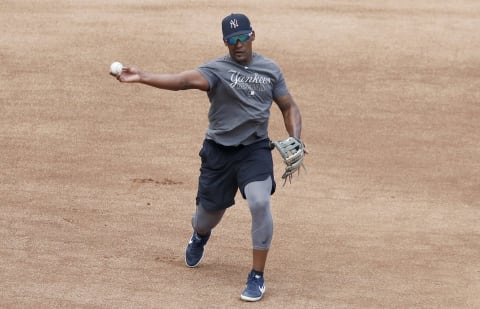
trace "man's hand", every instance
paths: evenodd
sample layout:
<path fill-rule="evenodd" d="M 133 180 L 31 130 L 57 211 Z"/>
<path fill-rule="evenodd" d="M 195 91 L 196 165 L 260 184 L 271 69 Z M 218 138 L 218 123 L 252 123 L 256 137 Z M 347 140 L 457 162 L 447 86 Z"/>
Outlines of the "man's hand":
<path fill-rule="evenodd" d="M 136 82 L 140 82 L 141 78 L 140 75 L 141 73 L 139 69 L 135 67 L 123 67 L 122 71 L 119 75 L 115 75 L 111 73 L 109 74 L 115 77 L 121 82 L 131 83 Z"/>
<path fill-rule="evenodd" d="M 272 142 L 272 148 L 276 148 L 280 154 L 286 166 L 284 174 L 282 175 L 282 179 L 288 180 L 291 182 L 294 173 L 299 172 L 301 167 L 305 168 L 303 164 L 305 153 L 305 146 L 301 140 L 294 137 L 290 137 L 284 140 Z"/>

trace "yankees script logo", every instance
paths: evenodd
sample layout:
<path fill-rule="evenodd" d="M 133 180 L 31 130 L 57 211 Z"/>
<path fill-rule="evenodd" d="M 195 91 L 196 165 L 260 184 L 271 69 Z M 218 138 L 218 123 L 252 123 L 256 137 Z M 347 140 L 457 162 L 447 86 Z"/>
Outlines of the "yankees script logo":
<path fill-rule="evenodd" d="M 244 75 L 240 72 L 234 70 L 230 70 L 227 72 L 231 73 L 230 80 L 231 81 L 230 86 L 232 88 L 245 89 L 258 91 L 262 91 L 266 90 L 265 84 L 271 84 L 272 82 L 270 78 L 259 74 L 258 73 L 254 73 L 248 76 Z"/>

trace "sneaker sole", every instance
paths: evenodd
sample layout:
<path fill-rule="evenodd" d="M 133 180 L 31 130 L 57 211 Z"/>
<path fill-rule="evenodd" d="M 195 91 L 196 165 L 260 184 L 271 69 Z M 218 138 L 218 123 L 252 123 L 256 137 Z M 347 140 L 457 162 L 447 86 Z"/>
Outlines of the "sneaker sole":
<path fill-rule="evenodd" d="M 242 300 L 250 302 L 253 302 L 261 300 L 263 298 L 263 294 L 260 296 L 255 298 L 246 296 L 242 294 L 240 297 Z"/>
<path fill-rule="evenodd" d="M 241 295 L 241 299 L 245 301 L 252 302 L 258 301 L 262 299 L 263 295 L 259 297 L 255 298 L 248 297 L 243 295 Z"/>

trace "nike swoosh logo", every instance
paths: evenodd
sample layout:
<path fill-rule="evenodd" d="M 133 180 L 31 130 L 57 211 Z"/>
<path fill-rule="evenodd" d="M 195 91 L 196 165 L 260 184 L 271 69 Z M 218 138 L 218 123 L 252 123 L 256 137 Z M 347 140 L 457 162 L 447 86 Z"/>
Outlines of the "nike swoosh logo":
<path fill-rule="evenodd" d="M 263 294 L 265 291 L 265 285 L 264 285 L 260 287 L 259 288 L 260 292 Z"/>

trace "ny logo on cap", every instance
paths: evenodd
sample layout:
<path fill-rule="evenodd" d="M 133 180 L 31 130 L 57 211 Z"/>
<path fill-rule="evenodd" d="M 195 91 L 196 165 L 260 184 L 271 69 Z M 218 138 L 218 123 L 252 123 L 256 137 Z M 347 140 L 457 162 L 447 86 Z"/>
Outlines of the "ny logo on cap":
<path fill-rule="evenodd" d="M 238 26 L 238 21 L 237 19 L 233 19 L 231 20 L 230 21 L 230 25 L 231 29 L 236 29 L 239 25 Z"/>

